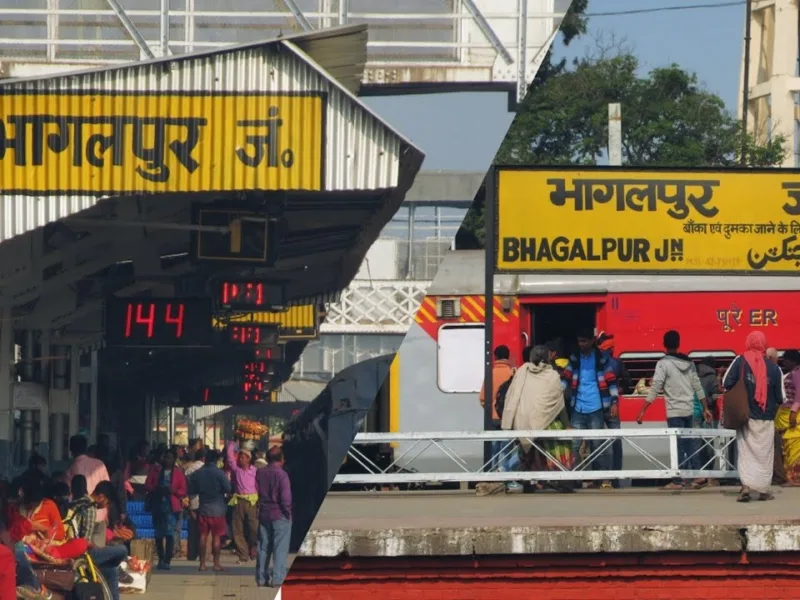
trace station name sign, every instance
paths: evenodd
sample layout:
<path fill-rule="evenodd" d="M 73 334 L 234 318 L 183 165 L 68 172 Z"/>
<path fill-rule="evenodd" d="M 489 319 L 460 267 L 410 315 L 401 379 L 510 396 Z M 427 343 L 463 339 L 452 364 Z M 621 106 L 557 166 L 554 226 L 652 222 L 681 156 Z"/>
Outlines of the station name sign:
<path fill-rule="evenodd" d="M 149 193 L 220 192 L 255 190 L 323 190 L 325 94 L 196 94 L 92 92 L 19 92 L 4 89 L 0 95 L 0 192 L 26 194 L 112 195 Z"/>
<path fill-rule="evenodd" d="M 800 174 L 783 170 L 664 171 L 626 170 L 618 168 L 552 169 L 497 168 L 497 244 L 495 262 L 497 272 L 661 272 L 797 273 L 800 266 Z"/>

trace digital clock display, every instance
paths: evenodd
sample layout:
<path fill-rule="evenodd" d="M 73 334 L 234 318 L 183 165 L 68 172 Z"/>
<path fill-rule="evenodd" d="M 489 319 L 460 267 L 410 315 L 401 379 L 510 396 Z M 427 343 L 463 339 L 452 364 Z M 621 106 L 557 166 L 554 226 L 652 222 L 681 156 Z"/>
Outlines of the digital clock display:
<path fill-rule="evenodd" d="M 196 298 L 189 299 L 161 298 L 110 298 L 106 301 L 105 312 L 105 337 L 107 346 L 140 347 L 204 347 L 212 345 L 212 313 L 210 299 Z"/>
<path fill-rule="evenodd" d="M 231 322 L 227 328 L 230 342 L 243 345 L 276 345 L 278 341 L 278 327 L 274 325 L 248 324 L 242 324 Z"/>
<path fill-rule="evenodd" d="M 246 281 L 225 281 L 220 284 L 219 302 L 223 307 L 233 310 L 243 310 L 262 309 L 266 310 L 282 307 L 284 302 L 283 293 L 283 286 L 259 281 Z"/>

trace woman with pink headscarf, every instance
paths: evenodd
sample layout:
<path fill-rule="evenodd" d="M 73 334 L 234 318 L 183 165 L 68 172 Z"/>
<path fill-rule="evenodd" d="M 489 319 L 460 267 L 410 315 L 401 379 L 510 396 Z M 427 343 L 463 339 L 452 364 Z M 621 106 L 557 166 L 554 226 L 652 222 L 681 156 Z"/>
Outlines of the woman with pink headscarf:
<path fill-rule="evenodd" d="M 757 492 L 759 501 L 769 500 L 773 498 L 769 490 L 773 478 L 774 444 L 774 421 L 777 411 L 783 400 L 781 370 L 773 362 L 765 359 L 767 344 L 765 335 L 759 331 L 753 331 L 746 337 L 745 352 L 734 360 L 723 378 L 723 386 L 726 391 L 732 389 L 743 374 L 749 402 L 750 418 L 747 424 L 737 431 L 737 468 L 742 485 L 738 502 L 749 502 L 753 491 Z"/>

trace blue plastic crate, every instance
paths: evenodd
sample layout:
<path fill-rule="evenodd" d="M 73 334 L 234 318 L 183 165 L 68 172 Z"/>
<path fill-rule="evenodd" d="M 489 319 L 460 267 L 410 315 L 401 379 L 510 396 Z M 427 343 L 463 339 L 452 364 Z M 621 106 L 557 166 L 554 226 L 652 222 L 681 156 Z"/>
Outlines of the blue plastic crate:
<path fill-rule="evenodd" d="M 152 529 L 153 525 L 152 516 L 148 514 L 137 514 L 129 517 L 132 522 L 137 529 L 143 528 L 146 529 Z"/>
<path fill-rule="evenodd" d="M 144 501 L 128 501 L 127 506 L 128 515 L 145 514 L 144 505 Z"/>
<path fill-rule="evenodd" d="M 143 528 L 141 529 L 137 529 L 136 536 L 139 539 L 155 539 L 155 530 L 152 528 Z M 181 531 L 180 536 L 180 540 L 188 540 L 188 531 Z"/>

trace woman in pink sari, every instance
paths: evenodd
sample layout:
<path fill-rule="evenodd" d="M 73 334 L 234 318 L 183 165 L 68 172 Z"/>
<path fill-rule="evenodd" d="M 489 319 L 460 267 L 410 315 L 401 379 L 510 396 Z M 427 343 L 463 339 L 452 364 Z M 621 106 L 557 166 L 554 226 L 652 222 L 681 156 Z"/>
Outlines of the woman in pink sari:
<path fill-rule="evenodd" d="M 774 446 L 775 427 L 774 422 L 777 411 L 783 400 L 781 371 L 778 366 L 765 358 L 767 343 L 765 335 L 759 331 L 753 331 L 746 337 L 745 352 L 734 360 L 724 377 L 723 385 L 726 390 L 731 390 L 743 375 L 748 397 L 750 418 L 747 424 L 737 431 L 737 468 L 742 485 L 738 502 L 750 502 L 752 492 L 758 492 L 758 500 L 769 500 L 773 498 L 770 489 L 773 476 Z"/>

